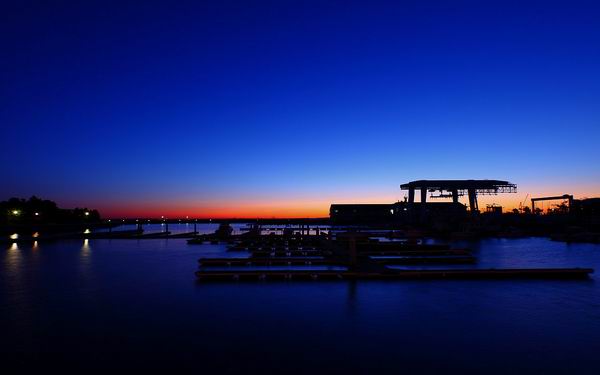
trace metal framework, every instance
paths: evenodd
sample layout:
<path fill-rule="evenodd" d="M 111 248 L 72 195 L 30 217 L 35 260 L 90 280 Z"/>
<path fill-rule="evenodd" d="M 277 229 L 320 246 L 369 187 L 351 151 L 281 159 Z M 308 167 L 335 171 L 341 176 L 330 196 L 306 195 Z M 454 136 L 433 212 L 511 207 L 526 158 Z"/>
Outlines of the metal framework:
<path fill-rule="evenodd" d="M 473 213 L 478 212 L 477 195 L 494 195 L 500 193 L 517 193 L 517 186 L 507 181 L 497 180 L 417 180 L 401 185 L 400 189 L 409 191 L 408 203 L 414 203 L 415 190 L 420 190 L 422 203 L 426 202 L 428 192 L 433 193 L 439 192 L 439 194 L 430 198 L 452 198 L 454 203 L 458 203 L 458 197 L 468 195 L 470 208 Z"/>
<path fill-rule="evenodd" d="M 569 206 L 568 204 L 569 212 L 572 208 L 574 199 L 573 195 L 565 194 L 561 196 L 551 196 L 545 197 L 531 198 L 532 209 L 532 213 L 535 213 L 535 202 L 541 201 L 554 200 L 568 200 Z"/>

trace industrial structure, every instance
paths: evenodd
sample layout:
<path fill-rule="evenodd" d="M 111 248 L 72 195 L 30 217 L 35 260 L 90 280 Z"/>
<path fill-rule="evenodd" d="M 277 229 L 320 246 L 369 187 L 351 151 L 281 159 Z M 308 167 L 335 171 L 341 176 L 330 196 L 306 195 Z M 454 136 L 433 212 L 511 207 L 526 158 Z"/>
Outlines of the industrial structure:
<path fill-rule="evenodd" d="M 532 213 L 536 213 L 536 210 L 535 203 L 540 201 L 557 200 L 567 200 L 568 202 L 568 208 L 569 212 L 573 209 L 573 205 L 574 199 L 573 195 L 565 194 L 561 196 L 551 196 L 545 197 L 531 198 L 532 212 Z"/>
<path fill-rule="evenodd" d="M 586 198 L 588 199 L 573 200 L 573 205 L 570 209 L 570 213 L 577 215 L 587 216 L 596 218 L 600 221 L 600 204 L 600 198 Z"/>
<path fill-rule="evenodd" d="M 517 186 L 507 181 L 495 180 L 418 180 L 403 184 L 400 186 L 402 190 L 409 190 L 408 203 L 414 203 L 415 195 L 415 190 L 420 190 L 421 203 L 426 203 L 427 199 L 427 193 L 436 193 L 439 195 L 432 195 L 431 198 L 452 198 L 453 203 L 458 203 L 459 197 L 468 195 L 470 212 L 475 213 L 479 211 L 477 199 L 477 195 L 494 195 L 500 193 L 516 193 Z"/>
<path fill-rule="evenodd" d="M 330 218 L 335 222 L 343 223 L 362 222 L 412 222 L 417 221 L 422 222 L 430 219 L 447 220 L 462 218 L 466 215 L 467 207 L 459 202 L 459 197 L 467 195 L 469 200 L 469 208 L 471 213 L 475 215 L 479 212 L 477 198 L 478 194 L 487 195 L 502 193 L 516 193 L 517 186 L 507 181 L 495 180 L 418 180 L 409 182 L 400 186 L 402 190 L 408 190 L 408 197 L 405 201 L 388 204 L 332 204 L 330 210 Z M 429 193 L 434 193 L 429 198 L 452 198 L 452 202 L 441 202 L 431 203 L 426 200 Z M 415 202 L 415 189 L 420 191 L 420 202 Z"/>
<path fill-rule="evenodd" d="M 563 214 L 567 213 L 572 216 L 585 217 L 593 217 L 597 218 L 600 217 L 600 198 L 593 198 L 575 199 L 573 195 L 569 194 L 565 194 L 563 195 L 531 198 L 531 212 L 535 214 L 544 214 L 543 210 L 538 207 L 537 202 L 552 201 L 554 200 L 563 202 L 559 205 L 556 205 L 556 209 L 548 209 L 546 213 L 551 214 L 559 213 Z"/>

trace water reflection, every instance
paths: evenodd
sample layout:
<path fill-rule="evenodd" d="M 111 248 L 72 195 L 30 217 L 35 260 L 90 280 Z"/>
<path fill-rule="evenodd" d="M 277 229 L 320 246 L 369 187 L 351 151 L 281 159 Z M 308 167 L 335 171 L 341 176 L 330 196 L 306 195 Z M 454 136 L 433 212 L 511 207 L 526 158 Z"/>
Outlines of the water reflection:
<path fill-rule="evenodd" d="M 85 280 L 89 277 L 91 262 L 92 249 L 89 243 L 89 239 L 84 239 L 83 244 L 80 249 L 80 269 Z"/>
<path fill-rule="evenodd" d="M 93 294 L 90 289 L 93 284 L 94 272 L 93 274 L 92 256 L 93 254 L 89 239 L 84 239 L 79 254 L 79 262 L 78 271 L 79 277 L 78 290 L 82 293 L 81 297 L 87 299 L 93 298 Z"/>
<path fill-rule="evenodd" d="M 83 246 L 82 244 L 81 250 L 81 254 L 82 258 L 89 258 L 91 253 L 91 248 L 89 244 L 89 239 L 84 239 Z"/>
<path fill-rule="evenodd" d="M 364 350 L 363 357 L 393 368 L 408 361 L 411 370 L 435 360 L 442 366 L 472 350 L 479 356 L 469 369 L 486 366 L 487 361 L 500 366 L 507 361 L 498 352 L 523 361 L 536 360 L 532 368 L 552 373 L 552 365 L 582 361 L 596 365 L 600 321 L 598 301 L 598 282 L 526 281 L 352 281 L 200 283 L 201 288 L 193 288 L 199 257 L 232 255 L 224 245 L 188 245 L 185 240 L 145 241 L 111 240 L 82 239 L 41 243 L 39 267 L 31 267 L 29 245 L 5 245 L 3 259 L 10 251 L 14 262 L 22 255 L 17 278 L 0 268 L 3 312 L 10 332 L 2 331 L 2 338 L 8 342 L 21 341 L 24 355 L 53 361 L 53 347 L 78 349 L 66 341 L 77 337 L 96 358 L 112 358 L 116 349 L 142 356 L 162 350 L 161 343 L 170 342 L 166 359 L 173 363 L 186 359 L 185 365 L 193 366 L 199 353 L 227 361 L 229 357 L 221 357 L 231 346 L 231 336 L 245 337 L 251 346 L 264 346 L 267 339 L 279 343 L 283 360 L 277 365 L 285 369 L 285 362 L 304 355 L 304 347 L 314 348 L 305 355 L 324 355 L 333 360 L 315 357 L 315 363 L 324 365 L 346 363 L 361 368 L 360 359 L 346 361 L 343 355 L 357 349 Z M 508 254 L 529 266 L 535 266 L 548 257 L 557 265 L 600 265 L 600 247 L 596 245 L 566 245 L 545 240 L 485 241 L 478 252 L 483 267 L 493 267 Z M 194 345 L 200 332 L 215 339 L 208 346 Z M 544 356 L 549 346 L 566 354 L 557 360 Z M 398 343 L 407 337 L 411 342 L 398 351 Z M 516 349 L 511 349 L 517 335 L 521 335 Z M 117 348 L 107 348 L 106 342 L 116 342 Z M 152 327 L 151 334 L 145 335 L 147 327 Z M 4 353 L 15 351 L 13 344 Z M 80 354 L 65 358 L 74 361 Z M 122 337 L 137 338 L 118 341 Z"/>
<path fill-rule="evenodd" d="M 2 298 L 0 298 L 0 309 L 3 321 L 10 321 L 10 327 L 19 333 L 19 337 L 26 339 L 32 337 L 32 295 L 29 290 L 30 286 L 31 274 L 26 250 L 19 247 L 17 243 L 13 242 L 4 254 L 0 279 L 3 283 L 0 287 Z"/>
<path fill-rule="evenodd" d="M 356 312 L 357 302 L 357 282 L 354 280 L 349 280 L 348 283 L 347 304 L 347 311 L 349 314 L 353 314 Z"/>
<path fill-rule="evenodd" d="M 20 249 L 17 243 L 14 241 L 7 251 L 5 257 L 5 261 L 4 261 L 7 274 L 9 274 L 15 277 L 18 276 L 19 271 L 22 260 L 22 254 Z"/>
<path fill-rule="evenodd" d="M 30 253 L 29 251 L 31 261 L 31 265 L 37 269 L 38 266 L 39 268 L 40 254 L 38 242 L 37 240 L 34 240 L 32 244 L 31 251 Z"/>

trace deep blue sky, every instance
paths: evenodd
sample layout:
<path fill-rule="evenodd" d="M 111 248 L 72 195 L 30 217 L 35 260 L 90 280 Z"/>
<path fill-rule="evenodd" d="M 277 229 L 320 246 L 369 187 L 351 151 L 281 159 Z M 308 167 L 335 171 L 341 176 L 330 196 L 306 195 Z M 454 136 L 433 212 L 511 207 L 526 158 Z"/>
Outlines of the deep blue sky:
<path fill-rule="evenodd" d="M 68 206 L 93 205 L 110 214 L 187 212 L 201 214 L 222 209 L 231 213 L 257 210 L 269 216 L 306 208 L 326 214 L 329 201 L 387 201 L 402 198 L 398 184 L 419 178 L 497 178 L 519 183 L 520 195 L 511 197 L 513 204 L 527 194 L 568 193 L 600 196 L 600 5 L 596 2 L 554 1 L 453 1 L 341 2 L 280 0 L 269 2 L 160 2 L 142 1 L 4 2 L 0 16 L 0 121 L 2 132 L 0 197 L 38 195 Z"/>

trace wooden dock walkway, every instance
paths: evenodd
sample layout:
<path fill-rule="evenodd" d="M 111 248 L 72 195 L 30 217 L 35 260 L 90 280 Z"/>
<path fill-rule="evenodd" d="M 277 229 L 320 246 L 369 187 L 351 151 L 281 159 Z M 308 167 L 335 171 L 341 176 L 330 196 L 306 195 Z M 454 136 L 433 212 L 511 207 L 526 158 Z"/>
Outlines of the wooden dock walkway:
<path fill-rule="evenodd" d="M 262 257 L 240 258 L 203 258 L 199 259 L 200 265 L 204 267 L 219 266 L 263 266 L 286 265 L 332 265 L 347 266 L 347 260 L 318 256 L 280 257 Z M 390 265 L 408 265 L 431 264 L 472 264 L 476 262 L 476 258 L 471 256 L 443 257 L 419 256 L 417 257 L 395 257 L 369 258 L 369 261 L 377 264 Z"/>
<path fill-rule="evenodd" d="M 434 270 L 391 270 L 383 272 L 323 270 L 315 271 L 308 270 L 290 271 L 266 271 L 262 270 L 234 271 L 210 271 L 200 270 L 196 272 L 197 279 L 204 281 L 267 280 L 391 280 L 429 280 L 438 279 L 442 280 L 463 279 L 587 279 L 594 270 L 589 268 L 541 268 L 537 269 L 456 269 Z"/>

